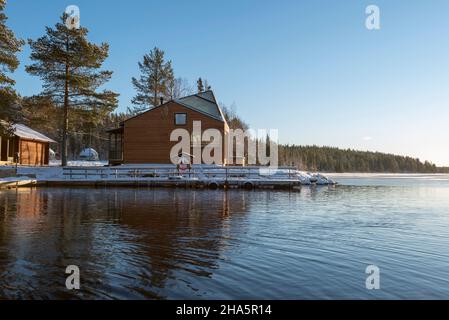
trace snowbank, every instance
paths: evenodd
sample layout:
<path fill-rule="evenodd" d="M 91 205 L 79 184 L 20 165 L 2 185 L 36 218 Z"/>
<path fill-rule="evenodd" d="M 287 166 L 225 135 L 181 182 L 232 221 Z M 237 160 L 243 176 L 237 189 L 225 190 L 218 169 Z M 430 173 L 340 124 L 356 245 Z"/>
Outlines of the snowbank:
<path fill-rule="evenodd" d="M 85 167 L 98 166 L 104 166 L 108 165 L 108 161 L 87 161 L 78 160 L 74 161 L 68 161 L 68 166 L 77 166 L 75 167 L 81 166 Z M 49 164 L 51 166 L 61 166 L 61 161 L 59 160 L 51 160 Z"/>

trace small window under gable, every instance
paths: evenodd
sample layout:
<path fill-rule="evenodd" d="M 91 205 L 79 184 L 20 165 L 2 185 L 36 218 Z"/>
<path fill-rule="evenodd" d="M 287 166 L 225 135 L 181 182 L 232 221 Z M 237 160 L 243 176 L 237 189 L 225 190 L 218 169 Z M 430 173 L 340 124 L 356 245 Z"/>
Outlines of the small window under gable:
<path fill-rule="evenodd" d="M 175 125 L 186 125 L 187 123 L 187 114 L 185 113 L 175 113 Z"/>

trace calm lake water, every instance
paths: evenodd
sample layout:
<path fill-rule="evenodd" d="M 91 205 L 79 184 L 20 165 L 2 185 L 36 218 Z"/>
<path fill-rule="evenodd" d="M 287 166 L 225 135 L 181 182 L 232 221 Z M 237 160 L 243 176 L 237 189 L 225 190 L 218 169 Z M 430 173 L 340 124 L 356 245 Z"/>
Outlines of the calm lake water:
<path fill-rule="evenodd" d="M 375 299 L 414 299 L 449 299 L 449 176 L 336 176 L 341 185 L 334 187 L 304 187 L 300 192 L 272 191 L 242 191 L 151 189 L 63 189 L 49 188 L 0 191 L 0 298 L 89 299 L 326 299 L 336 298 Z M 76 264 L 81 270 L 81 291 L 68 291 L 65 287 L 65 267 Z M 365 268 L 372 263 L 380 268 L 380 290 L 367 290 Z"/>

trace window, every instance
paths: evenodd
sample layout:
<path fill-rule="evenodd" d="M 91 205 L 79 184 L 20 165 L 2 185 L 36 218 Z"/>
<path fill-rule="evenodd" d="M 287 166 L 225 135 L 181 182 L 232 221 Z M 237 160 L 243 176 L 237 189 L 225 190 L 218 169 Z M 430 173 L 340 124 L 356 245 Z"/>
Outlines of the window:
<path fill-rule="evenodd" d="M 175 113 L 175 125 L 186 125 L 187 121 L 187 114 L 185 113 Z"/>

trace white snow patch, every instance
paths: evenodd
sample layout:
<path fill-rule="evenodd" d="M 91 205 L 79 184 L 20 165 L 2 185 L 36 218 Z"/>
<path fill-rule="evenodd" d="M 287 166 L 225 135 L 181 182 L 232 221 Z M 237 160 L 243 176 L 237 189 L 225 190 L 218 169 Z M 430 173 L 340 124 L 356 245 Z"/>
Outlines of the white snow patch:
<path fill-rule="evenodd" d="M 68 166 L 74 166 L 78 167 L 80 166 L 85 167 L 100 166 L 104 166 L 108 165 L 108 161 L 89 161 L 78 160 L 74 161 L 68 161 Z M 49 166 L 61 166 L 61 161 L 59 160 L 52 160 L 49 162 Z"/>
<path fill-rule="evenodd" d="M 19 137 L 28 139 L 33 140 L 48 142 L 50 142 L 54 143 L 55 141 L 40 133 L 22 124 L 13 124 L 12 126 L 14 130 L 15 135 Z"/>

